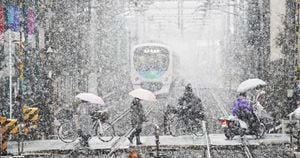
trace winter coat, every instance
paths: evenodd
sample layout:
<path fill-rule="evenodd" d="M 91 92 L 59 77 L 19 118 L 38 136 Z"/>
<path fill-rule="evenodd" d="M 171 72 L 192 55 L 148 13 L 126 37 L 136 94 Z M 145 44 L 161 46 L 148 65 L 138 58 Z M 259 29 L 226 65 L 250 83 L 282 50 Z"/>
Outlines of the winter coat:
<path fill-rule="evenodd" d="M 142 129 L 142 123 L 146 121 L 146 116 L 145 116 L 143 107 L 141 103 L 139 102 L 141 101 L 133 101 L 131 104 L 130 110 L 131 116 L 131 123 L 132 127 L 138 129 Z"/>
<path fill-rule="evenodd" d="M 178 102 L 179 106 L 177 110 L 178 110 L 178 113 L 181 117 L 186 118 L 192 119 L 192 120 L 197 118 L 199 119 L 203 119 L 203 107 L 201 99 L 196 96 L 191 92 L 185 92 L 183 97 L 180 98 Z"/>
<path fill-rule="evenodd" d="M 237 116 L 240 111 L 251 112 L 253 111 L 253 107 L 250 102 L 251 101 L 245 98 L 239 98 L 235 100 L 232 113 L 233 113 L 234 116 Z"/>

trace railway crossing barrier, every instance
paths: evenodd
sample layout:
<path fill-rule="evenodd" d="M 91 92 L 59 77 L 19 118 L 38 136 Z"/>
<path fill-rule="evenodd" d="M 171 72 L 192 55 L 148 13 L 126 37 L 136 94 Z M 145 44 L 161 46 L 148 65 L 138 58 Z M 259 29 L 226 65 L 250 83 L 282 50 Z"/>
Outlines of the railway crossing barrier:
<path fill-rule="evenodd" d="M 24 126 L 22 130 L 22 134 L 23 132 L 26 136 L 32 129 L 37 129 L 38 127 L 38 117 L 39 119 L 38 112 L 39 112 L 38 108 L 33 108 L 29 107 L 26 105 L 24 105 L 22 109 L 22 111 L 23 115 L 22 120 L 24 124 Z"/>
<path fill-rule="evenodd" d="M 22 122 L 20 123 L 18 123 L 17 119 L 8 119 L 5 117 L 0 115 L 0 144 L 1 142 L 0 151 L 0 155 L 7 155 L 7 148 L 10 135 L 19 134 L 27 135 L 32 129 L 36 129 L 38 127 L 37 122 L 38 124 L 38 108 L 31 108 L 25 105 L 24 107 L 23 105 L 22 112 L 23 113 Z M 23 151 L 22 148 L 21 151 Z M 23 149 L 23 144 L 22 147 Z"/>
<path fill-rule="evenodd" d="M 19 127 L 18 144 L 18 150 L 19 156 L 22 152 L 23 154 L 24 147 L 25 135 L 27 135 L 33 130 L 38 128 L 38 117 L 39 119 L 38 112 L 38 108 L 32 108 L 26 105 L 25 104 L 22 108 L 22 119 Z"/>
<path fill-rule="evenodd" d="M 15 134 L 18 132 L 18 128 L 17 119 L 7 119 L 6 117 L 2 116 L 0 116 L 0 134 L 1 142 L 0 155 L 6 155 L 7 153 L 7 148 L 9 137 L 10 135 Z"/>

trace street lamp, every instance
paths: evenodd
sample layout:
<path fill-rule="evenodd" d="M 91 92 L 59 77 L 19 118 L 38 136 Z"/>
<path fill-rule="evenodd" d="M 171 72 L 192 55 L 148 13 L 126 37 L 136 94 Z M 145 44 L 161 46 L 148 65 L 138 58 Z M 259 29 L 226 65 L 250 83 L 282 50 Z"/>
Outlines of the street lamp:
<path fill-rule="evenodd" d="M 49 47 L 46 52 L 49 53 L 54 53 L 54 52 L 51 47 Z"/>

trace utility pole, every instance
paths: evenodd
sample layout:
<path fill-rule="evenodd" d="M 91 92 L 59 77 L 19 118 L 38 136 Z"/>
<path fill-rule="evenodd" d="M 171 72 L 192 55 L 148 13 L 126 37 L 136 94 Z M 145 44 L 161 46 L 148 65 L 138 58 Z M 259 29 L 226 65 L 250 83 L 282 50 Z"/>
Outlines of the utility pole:
<path fill-rule="evenodd" d="M 181 37 L 183 37 L 183 25 L 184 27 L 183 22 L 183 0 L 177 0 L 178 6 L 178 28 L 180 31 Z"/>
<path fill-rule="evenodd" d="M 20 40 L 19 49 L 19 54 L 20 58 L 19 69 L 20 75 L 19 73 L 19 78 L 21 82 L 20 85 L 21 86 L 20 89 L 22 94 L 22 88 L 23 72 L 23 62 L 22 60 L 24 55 L 22 45 L 22 20 L 23 22 L 22 15 L 22 4 L 23 4 L 22 0 L 19 0 L 19 12 L 20 10 L 19 19 L 19 23 L 20 27 L 19 28 L 20 38 L 19 42 Z"/>
<path fill-rule="evenodd" d="M 12 119 L 12 111 L 13 113 L 12 108 L 12 57 L 11 42 L 11 31 L 9 31 L 9 96 L 10 112 L 10 119 Z"/>
<path fill-rule="evenodd" d="M 20 112 L 17 116 L 19 117 L 17 118 L 19 121 L 22 120 L 22 114 L 21 116 L 22 109 L 23 100 L 22 96 L 23 86 L 23 60 L 22 62 L 23 58 L 22 39 L 22 10 L 23 12 L 22 5 L 23 4 L 22 0 L 19 0 L 19 31 L 20 35 L 19 44 L 19 59 L 20 57 L 19 66 L 19 93 L 18 91 L 19 99 L 19 104 L 18 108 L 21 108 L 17 110 Z M 21 138 L 23 128 L 22 130 L 22 128 L 18 130 L 18 155 L 20 155 L 23 151 L 23 143 L 22 139 L 24 138 Z"/>
<path fill-rule="evenodd" d="M 288 77 L 288 85 L 290 89 L 289 91 L 293 91 L 291 90 L 294 89 L 295 82 L 294 81 L 294 68 L 296 53 L 295 45 L 296 43 L 296 38 L 295 34 L 296 30 L 295 26 L 296 26 L 295 18 L 296 12 L 296 6 L 294 0 L 289 0 L 287 1 L 286 20 L 287 27 L 285 39 L 288 42 L 284 42 L 286 43 L 284 46 L 284 50 L 287 56 L 286 64 L 285 64 Z M 286 110 L 290 111 L 294 109 L 294 103 L 295 101 L 292 95 L 288 95 L 288 101 L 290 105 L 290 107 Z"/>
<path fill-rule="evenodd" d="M 97 16 L 98 16 L 96 12 L 97 2 L 96 0 L 92 0 L 91 3 L 91 8 L 90 33 L 89 45 L 90 53 L 90 61 L 92 66 L 87 68 L 91 71 L 89 71 L 88 80 L 88 91 L 97 95 L 97 85 L 98 87 L 97 80 L 97 75 L 95 71 L 98 69 L 96 59 L 97 59 L 97 55 L 96 50 L 97 52 L 97 47 L 95 42 L 97 41 Z"/>

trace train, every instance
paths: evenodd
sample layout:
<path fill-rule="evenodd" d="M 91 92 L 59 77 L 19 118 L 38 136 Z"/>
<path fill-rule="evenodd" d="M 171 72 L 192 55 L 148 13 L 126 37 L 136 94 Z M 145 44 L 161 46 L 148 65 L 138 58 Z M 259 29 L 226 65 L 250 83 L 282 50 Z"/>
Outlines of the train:
<path fill-rule="evenodd" d="M 134 46 L 131 52 L 131 80 L 134 89 L 139 88 L 147 89 L 151 91 L 155 94 L 164 94 L 169 93 L 171 84 L 172 84 L 174 77 L 174 63 L 174 54 L 169 46 L 163 44 L 157 43 L 145 43 Z"/>

